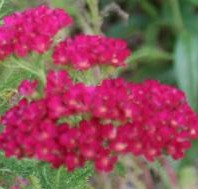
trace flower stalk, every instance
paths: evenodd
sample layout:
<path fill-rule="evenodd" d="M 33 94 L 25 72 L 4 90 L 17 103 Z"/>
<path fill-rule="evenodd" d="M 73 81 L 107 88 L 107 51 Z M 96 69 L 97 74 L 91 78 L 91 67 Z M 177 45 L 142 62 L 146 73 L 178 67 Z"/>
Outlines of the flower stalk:
<path fill-rule="evenodd" d="M 181 13 L 180 9 L 180 5 L 179 0 L 169 0 L 170 6 L 170 7 L 172 10 L 173 17 L 174 23 L 175 28 L 178 33 L 179 31 L 179 33 L 185 29 Z"/>

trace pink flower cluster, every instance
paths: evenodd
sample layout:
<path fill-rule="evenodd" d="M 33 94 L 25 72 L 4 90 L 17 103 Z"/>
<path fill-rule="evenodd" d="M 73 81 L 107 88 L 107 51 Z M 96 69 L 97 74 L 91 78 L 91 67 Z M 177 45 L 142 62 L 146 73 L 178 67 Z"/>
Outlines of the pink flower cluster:
<path fill-rule="evenodd" d="M 125 59 L 130 55 L 130 51 L 127 48 L 126 42 L 120 39 L 106 38 L 108 37 L 100 36 L 79 35 L 74 38 L 75 39 L 69 38 L 68 38 L 64 41 L 59 43 L 55 48 L 53 54 L 53 59 L 55 64 L 58 64 L 69 65 L 73 67 L 78 70 L 85 70 L 96 65 L 110 65 L 118 67 L 119 66 L 123 66 L 124 64 Z"/>
<path fill-rule="evenodd" d="M 0 60 L 2 60 L 6 57 L 12 54 L 21 57 L 26 56 L 30 52 L 44 53 L 50 46 L 53 37 L 58 31 L 72 22 L 71 18 L 61 9 L 51 9 L 43 5 L 38 7 L 28 9 L 23 12 L 14 13 L 14 14 L 7 16 L 3 18 L 3 25 L 0 26 Z"/>
<path fill-rule="evenodd" d="M 66 72 L 62 71 L 50 71 L 47 77 L 47 83 L 44 92 L 44 97 L 38 100 L 34 100 L 30 101 L 23 99 L 3 116 L 2 123 L 5 127 L 4 131 L 0 134 L 0 149 L 4 150 L 7 156 L 28 157 L 33 157 L 50 163 L 55 167 L 65 165 L 69 171 L 83 166 L 86 161 L 90 161 L 94 163 L 96 170 L 103 171 L 111 171 L 117 160 L 117 156 L 130 153 L 137 156 L 140 155 L 151 161 L 165 153 L 176 159 L 183 157 L 184 152 L 190 147 L 191 140 L 198 137 L 198 118 L 188 105 L 183 93 L 175 88 L 161 84 L 155 81 L 149 81 L 139 84 L 132 84 L 120 79 L 108 79 L 96 86 L 87 86 L 82 83 L 72 83 Z M 74 123 L 67 122 L 69 118 L 76 118 L 80 116 L 79 121 Z"/>
<path fill-rule="evenodd" d="M 36 80 L 32 81 L 27 80 L 23 80 L 19 86 L 18 89 L 19 94 L 22 96 L 29 96 L 33 94 L 33 93 L 36 89 L 38 82 Z"/>

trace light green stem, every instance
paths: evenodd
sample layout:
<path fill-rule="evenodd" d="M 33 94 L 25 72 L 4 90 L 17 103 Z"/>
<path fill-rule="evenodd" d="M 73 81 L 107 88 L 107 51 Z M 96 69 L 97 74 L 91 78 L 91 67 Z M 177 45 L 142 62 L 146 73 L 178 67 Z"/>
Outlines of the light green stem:
<path fill-rule="evenodd" d="M 90 10 L 90 14 L 92 19 L 92 23 L 94 32 L 94 34 L 101 34 L 101 19 L 98 7 L 98 0 L 86 0 L 87 2 L 87 4 Z"/>
<path fill-rule="evenodd" d="M 1 0 L 0 3 L 0 10 L 1 10 L 5 2 L 5 0 Z"/>
<path fill-rule="evenodd" d="M 46 83 L 45 73 L 44 68 L 40 68 L 36 69 L 33 67 L 29 65 L 27 65 L 27 63 L 21 60 L 18 60 L 14 58 L 11 58 L 11 61 L 14 62 L 15 65 L 17 65 L 17 67 L 27 71 L 33 74 L 41 81 L 43 85 Z"/>
<path fill-rule="evenodd" d="M 60 167 L 57 172 L 56 179 L 55 189 L 60 189 L 60 188 L 59 185 L 60 187 L 61 173 L 63 169 L 63 167 Z"/>
<path fill-rule="evenodd" d="M 30 177 L 29 175 L 29 180 L 34 189 L 42 189 L 40 184 L 40 180 L 35 176 L 31 175 Z"/>
<path fill-rule="evenodd" d="M 180 10 L 180 5 L 178 0 L 169 0 L 171 9 L 172 9 L 172 13 L 174 24 L 175 27 L 177 32 L 180 32 L 184 30 L 184 25 L 182 17 Z"/>

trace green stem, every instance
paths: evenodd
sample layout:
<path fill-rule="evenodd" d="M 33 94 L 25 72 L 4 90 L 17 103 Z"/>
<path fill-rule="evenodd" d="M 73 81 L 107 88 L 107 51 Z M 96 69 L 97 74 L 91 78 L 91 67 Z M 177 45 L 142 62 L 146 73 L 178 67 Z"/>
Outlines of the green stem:
<path fill-rule="evenodd" d="M 177 0 L 169 0 L 171 9 L 172 9 L 172 13 L 174 22 L 174 26 L 175 26 L 177 32 L 180 32 L 184 30 L 184 25 L 182 17 L 180 10 L 180 8 L 179 1 Z"/>
<path fill-rule="evenodd" d="M 43 85 L 46 83 L 45 73 L 43 68 L 39 69 L 38 70 L 33 67 L 29 65 L 27 65 L 27 63 L 21 60 L 18 60 L 14 58 L 11 58 L 11 61 L 15 63 L 13 64 L 16 64 L 18 68 L 20 68 L 29 72 L 33 74 L 41 81 Z"/>
<path fill-rule="evenodd" d="M 40 180 L 35 176 L 31 175 L 30 177 L 29 175 L 29 180 L 34 189 L 41 189 Z"/>
<path fill-rule="evenodd" d="M 134 172 L 136 175 L 136 179 L 134 179 L 135 184 L 137 187 L 137 188 L 148 189 L 152 189 L 154 188 L 154 184 L 152 178 L 149 168 L 146 166 L 145 162 L 144 162 L 140 159 L 134 156 L 132 156 L 132 163 L 134 171 Z M 139 177 L 140 175 L 142 178 L 141 180 Z"/>
<path fill-rule="evenodd" d="M 1 0 L 0 5 L 0 10 L 1 10 L 5 2 L 5 0 Z"/>
<path fill-rule="evenodd" d="M 164 170 L 166 173 L 169 180 L 169 184 L 171 188 L 172 189 L 179 189 L 179 187 L 176 174 L 174 170 L 167 159 L 166 158 L 162 158 L 160 161 L 162 166 L 163 166 Z"/>
<path fill-rule="evenodd" d="M 87 4 L 89 7 L 92 20 L 93 30 L 94 30 L 94 34 L 101 34 L 101 19 L 98 7 L 98 0 L 87 0 Z"/>
<path fill-rule="evenodd" d="M 147 0 L 143 0 L 141 1 L 140 1 L 144 10 L 146 11 L 148 15 L 155 19 L 156 17 L 157 19 L 158 13 L 154 6 Z"/>
<path fill-rule="evenodd" d="M 61 172 L 63 169 L 63 167 L 60 167 L 57 172 L 55 185 L 55 189 L 59 189 L 60 182 L 61 176 Z"/>
<path fill-rule="evenodd" d="M 17 66 L 18 64 L 18 67 L 27 71 L 33 74 L 38 76 L 38 72 L 33 69 L 32 69 L 29 67 L 23 64 L 22 62 L 17 61 L 15 62 Z"/>
<path fill-rule="evenodd" d="M 96 84 L 100 82 L 101 78 L 101 71 L 99 66 L 97 66 L 93 68 L 92 71 L 93 84 Z"/>
<path fill-rule="evenodd" d="M 51 183 L 50 182 L 48 178 L 48 174 L 47 176 L 48 171 L 46 167 L 47 166 L 42 166 L 41 170 L 42 168 L 42 176 L 45 181 L 45 184 L 48 189 L 52 189 Z M 41 165 L 42 165 L 42 164 L 41 163 Z"/>
<path fill-rule="evenodd" d="M 163 184 L 165 188 L 175 189 L 179 189 L 179 186 L 177 181 L 177 177 L 175 172 L 170 164 L 167 159 L 163 158 L 161 158 L 155 161 L 156 162 L 150 163 L 148 164 L 149 168 L 153 170 L 155 173 L 155 174 L 159 176 L 161 181 Z"/>
<path fill-rule="evenodd" d="M 44 70 L 39 70 L 37 75 L 42 83 L 43 87 L 45 85 L 46 81 L 46 76 Z"/>

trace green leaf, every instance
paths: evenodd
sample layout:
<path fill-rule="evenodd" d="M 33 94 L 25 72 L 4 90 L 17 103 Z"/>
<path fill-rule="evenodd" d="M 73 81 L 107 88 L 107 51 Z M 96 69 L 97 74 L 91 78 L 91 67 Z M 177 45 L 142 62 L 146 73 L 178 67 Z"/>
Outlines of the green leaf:
<path fill-rule="evenodd" d="M 1 0 L 0 3 L 0 11 L 1 11 L 3 6 L 5 2 L 5 0 Z"/>
<path fill-rule="evenodd" d="M 197 160 L 198 148 L 197 149 L 198 144 L 198 140 L 196 140 L 192 142 L 192 145 L 190 149 L 188 149 L 188 150 L 185 154 L 185 158 L 182 159 L 180 163 L 180 169 L 183 169 L 181 168 L 188 166 L 186 167 L 191 166 L 193 166 Z"/>
<path fill-rule="evenodd" d="M 70 15 L 74 16 L 80 13 L 76 10 L 76 7 L 74 1 L 70 0 L 57 0 L 55 1 L 51 1 L 49 2 L 51 6 L 56 7 L 60 7 L 67 11 Z"/>
<path fill-rule="evenodd" d="M 29 178 L 30 183 L 33 187 L 35 189 L 42 189 L 40 182 L 40 181 L 36 176 L 30 175 Z"/>
<path fill-rule="evenodd" d="M 198 26 L 197 22 L 198 16 L 197 12 L 198 0 L 182 0 L 181 3 L 181 8 L 182 16 L 184 23 L 186 29 L 187 27 L 187 30 L 192 32 L 197 33 L 198 31 Z"/>
<path fill-rule="evenodd" d="M 154 47 L 149 47 L 145 46 L 141 48 L 140 48 L 132 53 L 133 54 L 129 57 L 128 61 L 129 63 L 133 63 L 139 61 L 146 61 L 146 62 L 150 61 L 167 60 L 171 60 L 172 58 L 171 54 L 168 53 L 158 48 Z"/>
<path fill-rule="evenodd" d="M 31 74 L 27 72 L 11 66 L 10 67 L 6 67 L 4 66 L 8 64 L 4 62 L 0 64 L 0 114 L 2 114 L 7 109 L 9 105 L 9 101 L 11 100 L 13 96 L 16 92 L 16 89 L 19 83 L 24 79 L 28 79 L 32 78 L 32 76 Z"/>
<path fill-rule="evenodd" d="M 124 39 L 131 37 L 131 36 L 134 32 L 138 32 L 141 33 L 141 30 L 145 30 L 148 23 L 148 18 L 146 16 L 140 15 L 132 15 L 134 16 L 130 17 L 127 23 L 122 21 L 119 21 L 115 23 L 111 23 L 111 27 L 107 28 L 107 30 L 105 32 L 106 35 L 109 36 L 113 37 L 126 38 Z"/>
<path fill-rule="evenodd" d="M 26 159 L 18 160 L 15 158 L 8 158 L 3 155 L 4 154 L 0 152 L 0 177 L 5 183 L 2 187 L 8 188 L 12 183 L 17 176 L 20 176 L 29 180 L 30 182 L 31 189 L 87 189 L 88 187 L 88 182 L 89 177 L 93 175 L 93 170 L 92 165 L 88 164 L 84 166 L 86 167 L 80 168 L 72 172 L 68 172 L 67 173 L 66 168 L 62 168 L 62 170 L 50 168 L 50 166 L 46 163 L 42 162 L 32 159 Z"/>
<path fill-rule="evenodd" d="M 115 173 L 120 176 L 125 176 L 126 172 L 126 169 L 123 163 L 119 162 L 115 165 L 114 169 Z"/>
<path fill-rule="evenodd" d="M 6 15 L 7 15 L 14 10 L 13 9 L 13 8 L 11 4 L 10 0 L 0 0 L 0 25 L 1 23 L 1 18 Z"/>
<path fill-rule="evenodd" d="M 175 65 L 175 72 L 179 87 L 186 93 L 187 97 L 188 100 L 191 106 L 194 110 L 198 110 L 198 35 L 196 35 L 192 33 L 187 33 L 185 32 L 180 35 L 177 41 L 177 43 L 175 49 L 174 57 Z"/>
<path fill-rule="evenodd" d="M 191 3 L 197 6 L 198 6 L 198 0 L 190 0 Z"/>

